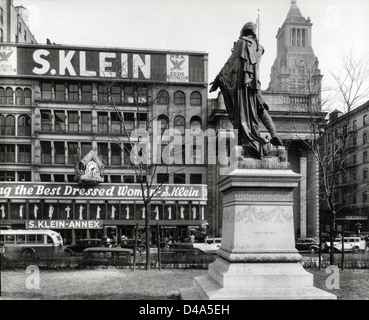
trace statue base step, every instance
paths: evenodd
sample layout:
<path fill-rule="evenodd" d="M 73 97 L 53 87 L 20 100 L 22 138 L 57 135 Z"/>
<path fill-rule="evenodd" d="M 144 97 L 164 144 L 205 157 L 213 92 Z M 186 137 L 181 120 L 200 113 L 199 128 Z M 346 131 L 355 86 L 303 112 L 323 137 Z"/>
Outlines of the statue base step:
<path fill-rule="evenodd" d="M 313 286 L 313 275 L 303 269 L 302 265 L 298 262 L 290 263 L 236 263 L 230 262 L 218 257 L 214 263 L 210 264 L 208 274 L 194 278 L 194 287 L 180 290 L 180 297 L 184 300 L 288 300 L 317 299 L 336 299 L 336 296 Z"/>

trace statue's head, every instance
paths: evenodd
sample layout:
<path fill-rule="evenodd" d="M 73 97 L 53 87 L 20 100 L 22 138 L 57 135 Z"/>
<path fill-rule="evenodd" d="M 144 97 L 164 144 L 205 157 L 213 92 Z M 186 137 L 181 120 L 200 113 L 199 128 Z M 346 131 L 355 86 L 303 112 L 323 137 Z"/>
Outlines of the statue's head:
<path fill-rule="evenodd" d="M 241 30 L 241 36 L 243 36 L 252 35 L 256 37 L 256 33 L 257 27 L 253 22 L 247 22 L 243 27 Z"/>

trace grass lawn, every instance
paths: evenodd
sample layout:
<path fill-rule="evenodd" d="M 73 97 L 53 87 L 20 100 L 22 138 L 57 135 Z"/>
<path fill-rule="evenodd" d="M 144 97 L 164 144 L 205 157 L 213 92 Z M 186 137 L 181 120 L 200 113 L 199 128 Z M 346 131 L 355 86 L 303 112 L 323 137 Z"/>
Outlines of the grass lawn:
<path fill-rule="evenodd" d="M 77 299 L 90 300 L 160 300 L 164 299 L 168 300 L 178 299 L 179 288 L 193 287 L 193 278 L 200 275 L 207 273 L 207 270 L 183 269 L 169 269 L 145 271 L 141 270 L 119 269 L 110 267 L 85 270 L 51 271 L 47 270 L 40 270 L 40 289 L 27 289 L 26 281 L 29 276 L 24 270 L 6 271 L 1 271 L 1 299 L 33 299 L 48 300 L 52 299 L 65 300 Z M 335 294 L 339 299 L 350 300 L 358 300 L 369 299 L 369 270 L 359 270 L 351 269 L 339 271 L 339 289 L 327 289 L 326 280 L 331 275 L 324 270 L 306 269 L 314 275 L 315 286 Z"/>

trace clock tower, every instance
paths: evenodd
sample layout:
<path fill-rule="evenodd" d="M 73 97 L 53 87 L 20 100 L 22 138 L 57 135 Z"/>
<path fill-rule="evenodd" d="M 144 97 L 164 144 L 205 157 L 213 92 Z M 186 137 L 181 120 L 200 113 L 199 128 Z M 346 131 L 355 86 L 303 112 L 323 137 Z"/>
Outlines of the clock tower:
<path fill-rule="evenodd" d="M 279 29 L 276 36 L 277 42 L 277 56 L 271 70 L 271 79 L 267 91 L 277 92 L 282 93 L 282 92 L 296 94 L 316 94 L 320 95 L 321 87 L 321 75 L 318 66 L 318 60 L 313 51 L 312 46 L 312 24 L 309 17 L 304 19 L 296 3 L 296 0 L 292 0 L 290 9 L 283 24 Z"/>

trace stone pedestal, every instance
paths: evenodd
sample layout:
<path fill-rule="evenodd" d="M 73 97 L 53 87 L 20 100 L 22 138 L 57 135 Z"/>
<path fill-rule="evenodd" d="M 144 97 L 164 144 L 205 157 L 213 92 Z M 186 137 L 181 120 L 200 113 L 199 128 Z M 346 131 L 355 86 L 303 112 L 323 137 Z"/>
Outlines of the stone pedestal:
<path fill-rule="evenodd" d="M 181 299 L 209 299 L 213 300 L 226 299 L 335 299 L 335 296 L 313 286 L 313 275 L 304 270 L 300 262 L 302 257 L 295 248 L 293 209 L 293 189 L 298 186 L 300 175 L 293 172 L 286 166 L 286 162 L 270 161 L 261 161 L 256 164 L 254 159 L 250 164 L 244 161 L 239 163 L 236 169 L 219 181 L 220 190 L 223 194 L 223 217 L 222 244 L 216 261 L 209 266 L 208 274 L 200 277 L 195 278 L 194 288 L 180 290 Z"/>

